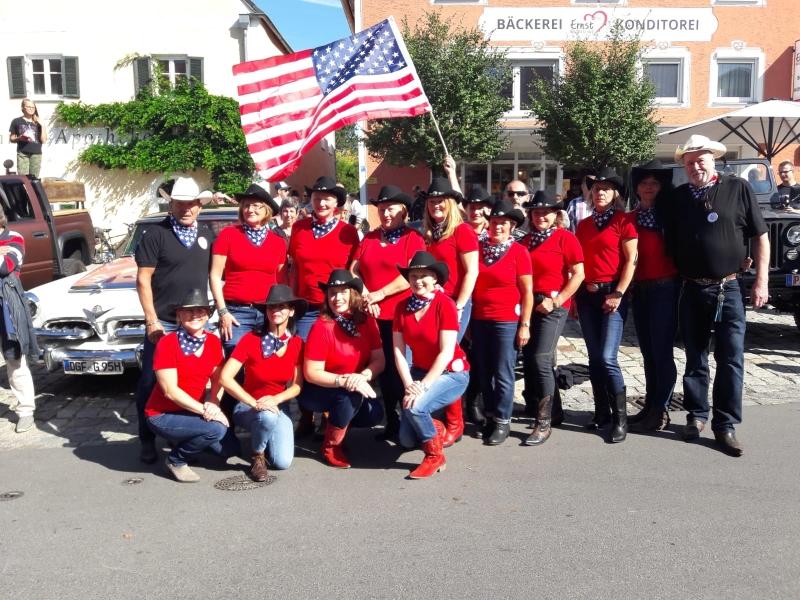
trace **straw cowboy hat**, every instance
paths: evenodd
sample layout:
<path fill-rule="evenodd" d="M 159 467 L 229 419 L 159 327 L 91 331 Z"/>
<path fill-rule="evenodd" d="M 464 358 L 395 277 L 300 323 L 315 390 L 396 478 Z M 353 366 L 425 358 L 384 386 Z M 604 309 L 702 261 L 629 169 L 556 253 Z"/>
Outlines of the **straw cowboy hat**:
<path fill-rule="evenodd" d="M 708 137 L 701 135 L 692 135 L 685 143 L 677 148 L 674 155 L 675 162 L 682 163 L 684 155 L 689 152 L 706 151 L 711 152 L 714 158 L 721 158 L 727 151 L 726 146 L 721 143 L 712 141 Z"/>
<path fill-rule="evenodd" d="M 209 190 L 201 191 L 199 184 L 191 177 L 180 176 L 175 179 L 171 193 L 167 193 L 163 188 L 158 189 L 159 194 L 165 199 L 169 201 L 177 201 L 186 202 L 200 200 L 201 204 L 206 204 L 210 202 L 213 196 Z"/>

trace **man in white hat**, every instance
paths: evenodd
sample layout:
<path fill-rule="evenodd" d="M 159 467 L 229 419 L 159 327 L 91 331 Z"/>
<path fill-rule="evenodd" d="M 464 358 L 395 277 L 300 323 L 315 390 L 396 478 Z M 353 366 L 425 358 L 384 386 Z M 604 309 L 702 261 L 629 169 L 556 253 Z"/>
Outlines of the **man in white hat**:
<path fill-rule="evenodd" d="M 746 320 L 742 292 L 737 274 L 747 258 L 746 241 L 750 241 L 757 277 L 749 296 L 756 309 L 767 302 L 769 247 L 767 229 L 753 191 L 747 181 L 733 175 L 726 175 L 716 172 L 715 161 L 726 153 L 725 146 L 704 136 L 694 135 L 675 151 L 675 162 L 683 163 L 689 182 L 676 188 L 667 210 L 664 219 L 668 249 L 684 281 L 679 310 L 680 327 L 684 340 L 686 363 L 684 378 L 684 406 L 688 412 L 684 440 L 691 441 L 698 439 L 709 417 L 708 393 L 710 380 L 708 362 L 709 343 L 713 335 L 717 367 L 713 390 L 713 409 L 711 426 L 718 446 L 729 455 L 741 456 L 742 448 L 735 436 L 734 427 L 741 422 L 744 367 L 743 356 Z"/>
<path fill-rule="evenodd" d="M 177 329 L 174 307 L 189 289 L 207 289 L 211 246 L 215 235 L 207 226 L 198 224 L 197 219 L 202 205 L 208 203 L 212 197 L 211 192 L 201 190 L 197 182 L 191 177 L 179 176 L 169 193 L 159 188 L 159 194 L 170 202 L 170 213 L 160 222 L 147 227 L 137 247 L 135 257 L 137 265 L 137 292 L 144 312 L 146 332 L 142 355 L 141 374 L 138 384 L 136 397 L 141 447 L 140 460 L 148 464 L 156 461 L 155 437 L 148 427 L 143 411 L 155 383 L 153 360 L 156 344 L 164 334 Z"/>

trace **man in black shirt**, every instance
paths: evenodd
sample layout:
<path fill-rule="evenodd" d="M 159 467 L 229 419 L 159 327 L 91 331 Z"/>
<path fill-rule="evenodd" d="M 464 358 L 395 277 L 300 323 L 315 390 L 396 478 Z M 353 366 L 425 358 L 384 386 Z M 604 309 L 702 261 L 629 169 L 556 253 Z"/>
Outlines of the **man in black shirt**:
<path fill-rule="evenodd" d="M 137 268 L 137 291 L 145 316 L 146 334 L 143 347 L 141 373 L 136 395 L 141 447 L 140 459 L 149 465 L 157 460 L 154 435 L 150 430 L 144 415 L 144 407 L 155 384 L 153 358 L 156 344 L 164 335 L 177 329 L 174 306 L 179 304 L 186 291 L 192 289 L 207 290 L 211 248 L 215 236 L 209 228 L 196 222 L 202 205 L 212 198 L 210 193 L 202 193 L 197 183 L 190 177 L 177 177 L 170 195 L 159 191 L 170 203 L 170 214 L 162 221 L 149 226 L 143 234 L 135 253 Z"/>
<path fill-rule="evenodd" d="M 753 191 L 747 181 L 732 175 L 716 173 L 714 159 L 724 155 L 726 146 L 695 134 L 674 153 L 676 162 L 683 163 L 689 182 L 675 189 L 665 215 L 667 247 L 684 282 L 679 309 L 680 328 L 684 339 L 686 362 L 684 378 L 684 405 L 688 413 L 684 439 L 690 441 L 699 438 L 709 417 L 708 393 L 709 383 L 708 348 L 713 334 L 717 367 L 713 390 L 713 409 L 712 428 L 718 445 L 729 455 L 741 456 L 742 450 L 733 430 L 741 421 L 744 366 L 743 354 L 746 317 L 737 274 L 746 258 L 746 242 L 750 240 L 755 262 L 756 278 L 750 297 L 754 307 L 759 308 L 767 302 L 769 246 L 766 227 Z"/>
<path fill-rule="evenodd" d="M 778 171 L 781 183 L 777 188 L 777 204 L 774 208 L 782 209 L 796 213 L 800 213 L 800 185 L 797 184 L 794 174 L 794 165 L 789 161 L 784 161 L 779 164 Z"/>

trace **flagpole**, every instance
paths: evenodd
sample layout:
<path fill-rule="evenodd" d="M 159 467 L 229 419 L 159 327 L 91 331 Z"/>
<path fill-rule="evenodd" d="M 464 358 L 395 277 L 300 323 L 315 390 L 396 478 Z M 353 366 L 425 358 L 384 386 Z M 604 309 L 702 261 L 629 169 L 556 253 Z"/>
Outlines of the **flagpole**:
<path fill-rule="evenodd" d="M 438 122 L 434 115 L 432 109 L 429 113 L 432 119 L 437 133 L 439 137 L 443 147 L 445 151 L 445 156 L 449 156 L 450 154 L 444 139 L 440 130 Z"/>

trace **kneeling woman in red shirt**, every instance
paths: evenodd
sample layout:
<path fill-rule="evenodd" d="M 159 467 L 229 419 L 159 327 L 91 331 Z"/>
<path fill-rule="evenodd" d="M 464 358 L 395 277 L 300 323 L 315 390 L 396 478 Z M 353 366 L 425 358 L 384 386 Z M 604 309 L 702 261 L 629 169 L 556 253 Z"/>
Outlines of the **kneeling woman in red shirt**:
<path fill-rule="evenodd" d="M 307 301 L 294 297 L 289 286 L 277 284 L 271 287 L 266 299 L 264 328 L 260 331 L 249 332 L 240 340 L 221 372 L 220 381 L 225 390 L 239 402 L 233 409 L 233 419 L 235 424 L 251 431 L 252 460 L 251 477 L 256 481 L 266 481 L 268 477 L 265 451 L 269 452 L 269 464 L 276 469 L 287 469 L 291 464 L 294 454 L 294 441 L 293 424 L 288 411 L 289 401 L 300 393 L 302 382 L 302 340 L 294 334 L 294 322 L 307 309 Z M 244 366 L 244 384 L 240 385 L 234 378 Z"/>
<path fill-rule="evenodd" d="M 157 382 L 145 406 L 145 415 L 151 430 L 175 445 L 166 462 L 167 468 L 179 482 L 195 482 L 200 478 L 188 467 L 187 462 L 207 448 L 222 455 L 221 441 L 228 429 L 229 423 L 219 406 L 220 387 L 217 376 L 223 360 L 222 345 L 218 337 L 204 331 L 211 312 L 205 290 L 190 290 L 176 310 L 178 330 L 163 337 L 156 347 L 153 364 Z M 211 380 L 210 394 L 206 397 L 206 386 Z"/>
<path fill-rule="evenodd" d="M 340 468 L 347 468 L 351 466 L 341 446 L 349 426 L 371 427 L 381 422 L 384 416 L 381 404 L 375 400 L 376 395 L 369 382 L 384 370 L 385 363 L 379 331 L 374 319 L 364 312 L 362 296 L 363 282 L 345 269 L 336 269 L 331 273 L 327 283 L 318 283 L 325 296 L 320 315 L 312 326 L 308 336 L 304 358 L 304 377 L 306 382 L 299 398 L 300 407 L 311 412 L 329 412 L 322 448 L 322 456 L 329 465 Z"/>
<path fill-rule="evenodd" d="M 456 341 L 459 328 L 458 312 L 455 302 L 445 292 L 435 290 L 437 285 L 444 287 L 448 279 L 449 271 L 446 265 L 427 252 L 417 252 L 406 269 L 400 267 L 400 272 L 409 280 L 412 296 L 397 306 L 393 326 L 394 359 L 405 390 L 399 436 L 400 444 L 410 449 L 421 442 L 425 455 L 422 464 L 408 475 L 412 479 L 426 478 L 445 468 L 445 459 L 442 447 L 445 425 L 432 419 L 432 413 L 453 403 L 466 389 L 469 378 L 469 366 L 463 351 Z M 407 346 L 411 349 L 414 364 L 409 367 L 406 357 Z"/>

